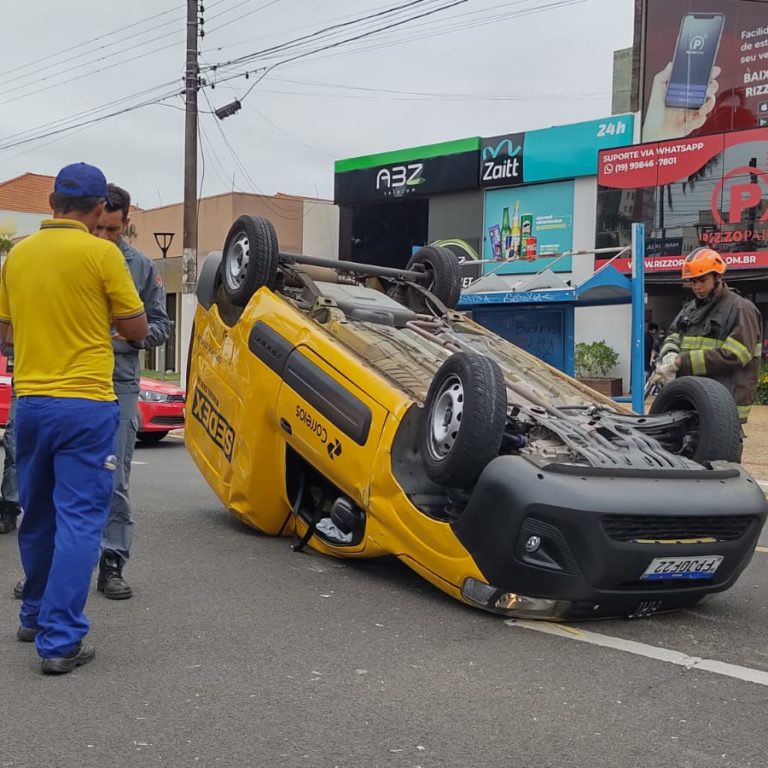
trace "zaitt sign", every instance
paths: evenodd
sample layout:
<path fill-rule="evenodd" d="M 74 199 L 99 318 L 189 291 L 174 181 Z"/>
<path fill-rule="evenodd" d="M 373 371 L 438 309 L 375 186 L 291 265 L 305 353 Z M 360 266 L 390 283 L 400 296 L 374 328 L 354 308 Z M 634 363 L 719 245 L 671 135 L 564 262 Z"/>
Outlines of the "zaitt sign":
<path fill-rule="evenodd" d="M 601 119 L 531 131 L 496 136 L 482 139 L 480 153 L 480 170 L 479 183 L 481 187 L 503 187 L 536 182 L 553 181 L 597 174 L 599 152 L 603 149 L 632 145 L 634 130 L 634 119 L 632 115 L 617 115 Z"/>

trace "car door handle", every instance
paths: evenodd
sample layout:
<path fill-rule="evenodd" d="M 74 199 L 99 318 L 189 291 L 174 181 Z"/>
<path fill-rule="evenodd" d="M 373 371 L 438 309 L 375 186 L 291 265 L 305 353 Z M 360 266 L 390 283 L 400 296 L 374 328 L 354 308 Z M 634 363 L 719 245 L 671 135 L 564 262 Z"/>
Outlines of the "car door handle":
<path fill-rule="evenodd" d="M 280 420 L 280 426 L 287 434 L 292 435 L 292 428 L 290 424 L 286 419 L 281 417 Z"/>

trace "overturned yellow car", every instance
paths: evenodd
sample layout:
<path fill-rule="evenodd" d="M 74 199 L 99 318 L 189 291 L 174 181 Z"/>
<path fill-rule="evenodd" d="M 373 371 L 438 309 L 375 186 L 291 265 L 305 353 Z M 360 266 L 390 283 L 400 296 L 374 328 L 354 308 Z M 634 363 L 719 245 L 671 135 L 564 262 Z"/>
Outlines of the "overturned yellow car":
<path fill-rule="evenodd" d="M 210 254 L 201 272 L 188 368 L 186 444 L 199 469 L 225 507 L 244 523 L 268 535 L 292 536 L 294 550 L 308 546 L 329 556 L 357 558 L 395 556 L 445 593 L 468 604 L 510 616 L 552 619 L 641 616 L 694 605 L 705 595 L 730 588 L 750 560 L 766 516 L 766 501 L 759 487 L 739 464 L 741 433 L 734 403 L 723 386 L 705 379 L 683 378 L 671 385 L 656 411 L 642 417 L 631 413 L 456 312 L 460 282 L 457 258 L 447 249 L 429 245 L 416 252 L 404 270 L 280 253 L 273 226 L 263 218 L 242 216 L 232 225 L 221 253 Z"/>

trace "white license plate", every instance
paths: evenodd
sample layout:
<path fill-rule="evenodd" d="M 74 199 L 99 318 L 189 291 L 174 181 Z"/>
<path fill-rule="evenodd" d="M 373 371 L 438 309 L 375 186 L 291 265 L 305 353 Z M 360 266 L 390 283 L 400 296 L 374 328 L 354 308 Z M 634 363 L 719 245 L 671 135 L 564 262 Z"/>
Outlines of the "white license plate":
<path fill-rule="evenodd" d="M 712 579 L 717 569 L 725 557 L 718 555 L 711 556 L 654 558 L 641 576 L 641 580 L 650 581 L 683 580 L 701 580 Z"/>

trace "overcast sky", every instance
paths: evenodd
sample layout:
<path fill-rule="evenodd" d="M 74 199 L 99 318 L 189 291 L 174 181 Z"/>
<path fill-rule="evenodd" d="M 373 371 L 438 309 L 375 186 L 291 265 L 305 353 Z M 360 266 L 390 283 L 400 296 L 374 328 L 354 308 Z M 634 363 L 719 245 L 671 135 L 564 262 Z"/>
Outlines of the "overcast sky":
<path fill-rule="evenodd" d="M 201 112 L 202 196 L 234 190 L 333 197 L 333 160 L 472 136 L 486 136 L 598 118 L 610 114 L 613 51 L 631 45 L 633 0 L 467 0 L 430 16 L 292 62 L 280 63 L 293 56 L 451 3 L 457 0 L 422 0 L 392 14 L 341 27 L 292 47 L 203 74 L 219 84 L 200 93 L 200 110 L 209 111 L 240 97 L 242 110 L 223 121 Z M 70 0 L 64 3 L 3 2 L 3 42 L 0 48 L 0 182 L 26 172 L 54 175 L 66 163 L 84 161 L 101 166 L 109 179 L 129 189 L 137 205 L 148 208 L 179 202 L 183 196 L 184 102 L 179 95 L 185 66 L 185 0 L 133 0 L 123 3 Z M 409 3 L 396 0 L 203 0 L 206 36 L 200 43 L 202 68 L 226 63 L 338 24 Z M 101 121 L 105 114 L 166 96 L 168 100 Z M 265 66 L 279 63 L 260 80 Z M 40 137 L 68 126 L 74 130 Z"/>

